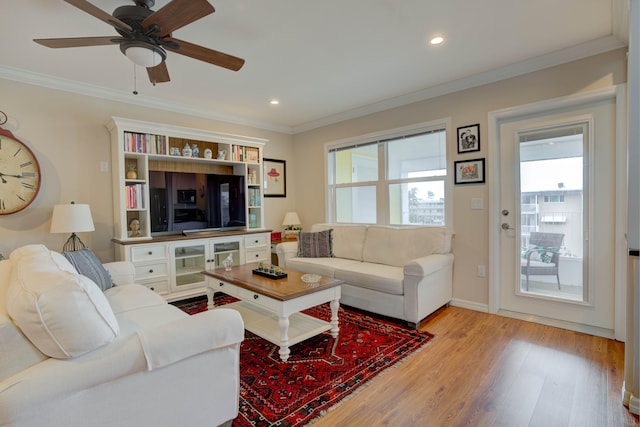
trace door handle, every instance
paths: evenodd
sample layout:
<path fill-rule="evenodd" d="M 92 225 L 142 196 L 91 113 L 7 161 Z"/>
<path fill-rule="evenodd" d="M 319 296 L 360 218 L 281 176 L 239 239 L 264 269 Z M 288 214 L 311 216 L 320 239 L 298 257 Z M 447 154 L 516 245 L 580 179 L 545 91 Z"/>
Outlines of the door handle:
<path fill-rule="evenodd" d="M 511 226 L 507 223 L 502 223 L 501 226 L 502 229 L 505 230 L 515 230 L 514 228 L 510 227 Z"/>

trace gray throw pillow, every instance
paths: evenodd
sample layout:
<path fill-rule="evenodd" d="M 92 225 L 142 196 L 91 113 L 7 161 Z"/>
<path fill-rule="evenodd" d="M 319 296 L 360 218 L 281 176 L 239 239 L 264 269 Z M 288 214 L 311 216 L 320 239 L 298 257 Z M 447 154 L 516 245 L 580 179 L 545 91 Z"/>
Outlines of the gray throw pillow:
<path fill-rule="evenodd" d="M 298 250 L 297 257 L 334 257 L 332 246 L 332 235 L 333 229 L 316 232 L 300 232 L 298 239 Z"/>
<path fill-rule="evenodd" d="M 62 252 L 63 254 L 75 268 L 78 273 L 89 278 L 94 282 L 104 291 L 112 287 L 113 285 L 112 279 L 109 273 L 91 250 L 87 248 L 79 251 Z"/>

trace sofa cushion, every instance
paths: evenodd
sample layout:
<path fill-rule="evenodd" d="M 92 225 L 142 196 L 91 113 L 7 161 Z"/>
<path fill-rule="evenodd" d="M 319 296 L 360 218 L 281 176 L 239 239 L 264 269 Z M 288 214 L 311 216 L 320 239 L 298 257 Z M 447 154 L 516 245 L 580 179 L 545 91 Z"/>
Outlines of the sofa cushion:
<path fill-rule="evenodd" d="M 287 268 L 307 273 L 318 274 L 326 277 L 333 278 L 335 269 L 343 265 L 356 264 L 360 262 L 348 259 L 336 258 L 311 258 L 295 257 L 287 260 Z"/>
<path fill-rule="evenodd" d="M 298 257 L 333 257 L 332 244 L 332 229 L 316 232 L 300 232 L 298 239 Z"/>
<path fill-rule="evenodd" d="M 42 245 L 29 245 L 13 252 L 10 257 L 12 265 L 9 288 L 7 294 L 7 311 L 22 331 L 41 352 L 51 357 L 60 358 L 70 358 L 84 354 L 112 341 L 117 335 L 119 331 L 118 323 L 105 296 L 95 283 L 86 277 L 68 270 L 73 269 L 65 258 L 50 251 Z"/>
<path fill-rule="evenodd" d="M 334 277 L 349 284 L 390 294 L 403 295 L 403 282 L 404 276 L 402 268 L 388 265 L 363 262 L 357 262 L 355 263 L 347 264 L 340 267 L 335 270 Z"/>
<path fill-rule="evenodd" d="M 333 252 L 335 257 L 351 259 L 361 261 L 363 247 L 368 226 L 360 225 L 315 224 L 311 230 L 318 231 L 333 228 L 332 239 L 333 237 Z"/>
<path fill-rule="evenodd" d="M 442 254 L 450 252 L 450 245 L 451 235 L 445 227 L 405 227 L 369 226 L 363 250 L 363 261 L 401 267 L 411 260 L 435 253 Z"/>
<path fill-rule="evenodd" d="M 103 292 L 113 286 L 113 282 L 109 273 L 91 250 L 87 248 L 82 250 L 76 251 L 63 252 L 63 254 L 75 268 L 77 272 L 89 278 L 100 287 Z"/>
<path fill-rule="evenodd" d="M 168 305 L 167 301 L 157 293 L 142 285 L 138 284 L 130 284 L 126 285 L 113 287 L 105 291 L 105 295 L 115 315 L 129 311 L 147 307 L 162 305 Z"/>

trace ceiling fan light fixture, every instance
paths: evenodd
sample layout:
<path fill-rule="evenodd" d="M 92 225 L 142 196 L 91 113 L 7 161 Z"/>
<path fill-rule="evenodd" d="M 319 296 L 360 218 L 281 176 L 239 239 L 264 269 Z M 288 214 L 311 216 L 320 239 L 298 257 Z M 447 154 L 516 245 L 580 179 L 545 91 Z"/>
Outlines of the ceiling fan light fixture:
<path fill-rule="evenodd" d="M 166 52 L 161 48 L 152 44 L 137 42 L 126 42 L 121 44 L 121 50 L 131 61 L 140 66 L 147 68 L 154 67 L 163 62 L 166 58 Z"/>

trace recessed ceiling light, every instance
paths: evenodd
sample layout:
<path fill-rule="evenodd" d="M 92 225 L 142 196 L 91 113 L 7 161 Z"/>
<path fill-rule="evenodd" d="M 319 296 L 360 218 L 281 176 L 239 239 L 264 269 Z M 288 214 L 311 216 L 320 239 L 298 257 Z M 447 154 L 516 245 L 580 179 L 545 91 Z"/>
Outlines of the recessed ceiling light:
<path fill-rule="evenodd" d="M 444 39 L 444 38 L 440 36 L 436 36 L 430 40 L 430 43 L 433 45 L 437 45 L 443 43 Z"/>
<path fill-rule="evenodd" d="M 279 105 L 280 102 L 278 101 L 280 100 L 274 99 L 270 101 L 270 104 L 273 105 Z"/>

